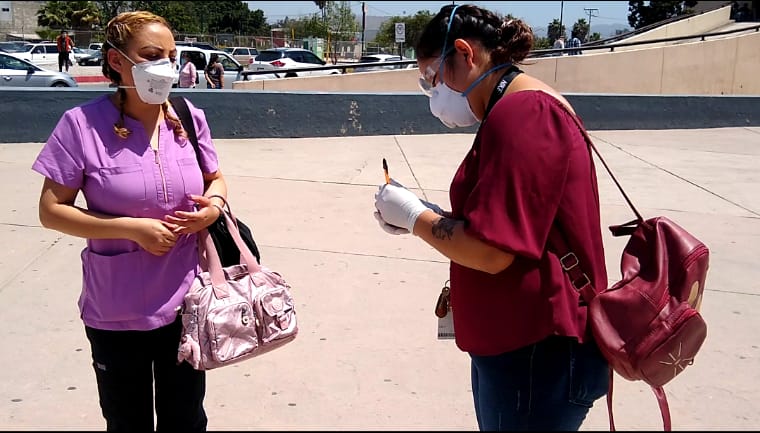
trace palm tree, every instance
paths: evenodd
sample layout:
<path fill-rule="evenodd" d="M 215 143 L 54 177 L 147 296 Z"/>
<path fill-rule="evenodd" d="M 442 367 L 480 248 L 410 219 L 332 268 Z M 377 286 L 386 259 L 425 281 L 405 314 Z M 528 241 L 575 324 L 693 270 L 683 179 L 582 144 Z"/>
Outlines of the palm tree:
<path fill-rule="evenodd" d="M 76 30 L 91 30 L 95 24 L 100 24 L 100 10 L 92 1 L 72 1 L 66 3 L 71 3 L 72 8 L 71 17 L 71 25 Z"/>
<path fill-rule="evenodd" d="M 589 34 L 590 29 L 590 25 L 585 19 L 581 18 L 573 25 L 572 32 L 579 40 L 583 41 L 587 41 L 587 37 Z"/>
<path fill-rule="evenodd" d="M 99 23 L 101 11 L 95 3 L 90 1 L 48 1 L 37 11 L 38 25 L 42 27 L 47 27 L 51 29 L 70 29 L 74 30 L 73 39 L 76 39 L 76 31 L 91 31 L 94 25 Z"/>
<path fill-rule="evenodd" d="M 40 7 L 37 13 L 37 17 L 38 25 L 42 27 L 47 27 L 53 29 L 65 29 L 69 27 L 71 23 L 70 19 L 70 15 L 67 11 L 69 2 L 63 1 L 49 1 Z"/>

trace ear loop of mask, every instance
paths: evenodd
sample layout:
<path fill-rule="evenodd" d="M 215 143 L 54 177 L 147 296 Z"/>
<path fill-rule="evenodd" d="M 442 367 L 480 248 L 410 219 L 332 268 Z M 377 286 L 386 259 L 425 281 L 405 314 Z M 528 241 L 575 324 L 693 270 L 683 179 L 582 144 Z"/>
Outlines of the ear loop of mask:
<path fill-rule="evenodd" d="M 447 45 L 448 39 L 448 35 L 450 32 L 451 27 L 456 11 L 461 5 L 455 5 L 450 15 L 444 39 L 444 44 L 441 53 L 443 53 L 442 59 L 439 68 L 438 74 L 439 78 L 439 82 L 442 82 L 443 72 L 443 67 L 446 59 L 447 51 L 448 43 Z"/>
<path fill-rule="evenodd" d="M 128 60 L 135 66 L 138 65 L 122 51 L 109 41 L 106 40 L 106 43 L 112 48 L 115 50 L 125 58 Z M 125 88 L 123 89 L 130 88 L 136 88 L 136 86 L 129 86 L 119 85 L 118 88 Z"/>

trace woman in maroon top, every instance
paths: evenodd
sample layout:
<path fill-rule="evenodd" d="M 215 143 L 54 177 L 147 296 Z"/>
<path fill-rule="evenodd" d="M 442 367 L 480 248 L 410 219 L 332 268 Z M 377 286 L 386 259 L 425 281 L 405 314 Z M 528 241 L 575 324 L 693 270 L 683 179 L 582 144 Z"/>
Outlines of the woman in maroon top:
<path fill-rule="evenodd" d="M 387 233 L 414 233 L 450 259 L 451 305 L 457 346 L 471 355 L 471 372 L 476 416 L 481 430 L 578 430 L 593 402 L 607 392 L 609 366 L 596 347 L 586 322 L 587 312 L 577 290 L 560 263 L 559 247 L 553 244 L 552 226 L 559 227 L 587 277 L 585 290 L 606 288 L 607 281 L 600 225 L 598 190 L 593 161 L 570 104 L 557 91 L 513 66 L 524 60 L 534 43 L 531 29 L 519 20 L 503 20 L 494 13 L 473 5 L 447 5 L 434 17 L 421 34 L 417 47 L 421 87 L 430 98 L 431 112 L 450 128 L 481 124 L 472 147 L 455 174 L 450 189 L 451 213 L 418 199 L 416 195 L 395 182 L 381 186 L 375 197 L 376 216 Z"/>

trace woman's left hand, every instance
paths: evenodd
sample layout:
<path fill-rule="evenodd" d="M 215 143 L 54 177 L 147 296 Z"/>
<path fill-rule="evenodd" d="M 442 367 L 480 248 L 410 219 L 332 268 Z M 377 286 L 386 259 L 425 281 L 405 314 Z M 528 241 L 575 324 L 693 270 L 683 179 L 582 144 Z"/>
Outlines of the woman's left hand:
<path fill-rule="evenodd" d="M 193 212 L 177 211 L 172 215 L 165 216 L 165 220 L 179 226 L 173 231 L 178 234 L 188 234 L 195 233 L 209 226 L 220 216 L 220 209 L 214 205 L 208 197 L 195 195 L 189 195 L 189 198 L 195 202 L 200 209 Z"/>

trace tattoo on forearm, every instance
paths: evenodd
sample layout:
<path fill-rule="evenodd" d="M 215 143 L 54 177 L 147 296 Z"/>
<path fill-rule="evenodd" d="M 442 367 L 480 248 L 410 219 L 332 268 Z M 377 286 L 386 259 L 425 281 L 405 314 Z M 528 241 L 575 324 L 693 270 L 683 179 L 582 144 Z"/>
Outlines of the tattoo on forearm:
<path fill-rule="evenodd" d="M 444 217 L 441 217 L 433 223 L 432 230 L 432 235 L 438 239 L 442 239 L 451 240 L 457 222 L 456 220 Z"/>

